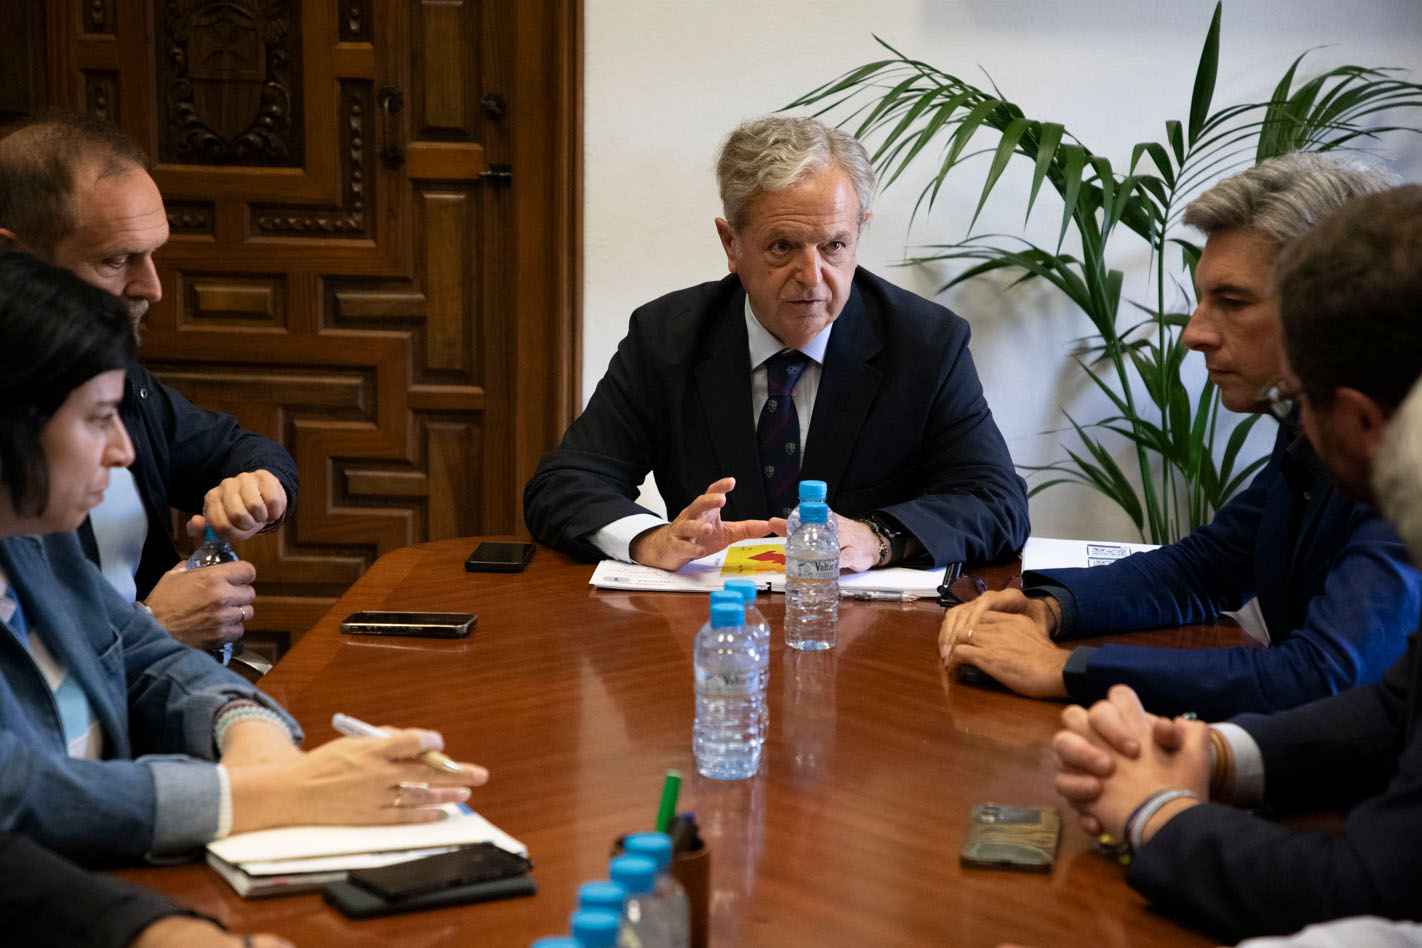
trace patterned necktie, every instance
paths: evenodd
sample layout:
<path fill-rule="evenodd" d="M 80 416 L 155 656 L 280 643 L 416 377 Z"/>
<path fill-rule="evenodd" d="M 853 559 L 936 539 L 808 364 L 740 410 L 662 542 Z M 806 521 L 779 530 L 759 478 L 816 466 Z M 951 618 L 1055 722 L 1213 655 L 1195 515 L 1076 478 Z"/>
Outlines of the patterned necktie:
<path fill-rule="evenodd" d="M 797 350 L 783 350 L 766 361 L 768 398 L 761 412 L 757 429 L 758 448 L 769 517 L 785 517 L 796 503 L 800 466 L 800 433 L 797 413 L 792 396 L 796 385 L 810 362 L 810 358 Z"/>

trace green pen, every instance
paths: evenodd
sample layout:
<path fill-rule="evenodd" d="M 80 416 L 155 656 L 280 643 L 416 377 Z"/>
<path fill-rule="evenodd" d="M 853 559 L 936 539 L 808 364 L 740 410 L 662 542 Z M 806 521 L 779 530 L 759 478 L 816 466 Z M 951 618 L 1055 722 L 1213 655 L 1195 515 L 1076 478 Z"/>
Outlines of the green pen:
<path fill-rule="evenodd" d="M 675 770 L 667 770 L 655 825 L 656 831 L 664 833 L 668 832 L 675 815 L 677 801 L 682 780 L 681 774 Z"/>

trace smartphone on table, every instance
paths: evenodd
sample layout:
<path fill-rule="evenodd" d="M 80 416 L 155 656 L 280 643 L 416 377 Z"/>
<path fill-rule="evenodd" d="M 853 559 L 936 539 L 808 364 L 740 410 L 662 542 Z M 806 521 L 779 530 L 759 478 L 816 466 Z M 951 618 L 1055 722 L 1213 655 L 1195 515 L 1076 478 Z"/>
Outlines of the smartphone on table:
<path fill-rule="evenodd" d="M 404 912 L 536 894 L 536 885 L 527 873 L 533 864 L 523 856 L 500 849 L 489 842 L 399 864 L 351 872 L 347 880 L 328 884 L 323 893 L 325 900 L 352 918 L 364 918 L 395 914 Z"/>
<path fill-rule="evenodd" d="M 535 544 L 525 542 L 485 541 L 479 543 L 465 562 L 465 570 L 472 572 L 520 572 L 528 565 L 534 553 Z"/>
<path fill-rule="evenodd" d="M 970 813 L 967 837 L 960 852 L 960 863 L 965 866 L 1020 869 L 1047 872 L 1053 867 L 1060 833 L 1060 815 L 1055 808 L 1030 806 L 1024 807 L 987 803 L 974 806 Z"/>
<path fill-rule="evenodd" d="M 391 611 L 361 611 L 350 615 L 341 623 L 341 631 L 346 634 L 388 636 L 407 636 L 441 638 L 466 638 L 477 623 L 477 614 L 469 613 Z"/>

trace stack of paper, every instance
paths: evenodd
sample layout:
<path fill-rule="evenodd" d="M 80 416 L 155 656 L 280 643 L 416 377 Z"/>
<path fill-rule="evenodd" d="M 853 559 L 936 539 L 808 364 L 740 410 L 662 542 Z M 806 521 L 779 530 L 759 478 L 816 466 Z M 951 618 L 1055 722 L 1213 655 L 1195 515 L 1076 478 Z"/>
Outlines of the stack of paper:
<path fill-rule="evenodd" d="M 767 538 L 739 542 L 718 553 L 693 561 L 675 572 L 611 560 L 599 562 L 589 583 L 598 588 L 632 591 L 710 592 L 721 589 L 726 579 L 751 578 L 763 590 L 783 592 L 785 585 L 785 538 Z M 839 580 L 842 596 L 872 593 L 899 594 L 907 598 L 934 598 L 943 577 L 942 569 L 915 569 L 893 567 L 861 573 L 842 575 Z"/>
<path fill-rule="evenodd" d="M 1158 549 L 1157 545 L 1111 541 L 1059 539 L 1033 536 L 1029 538 L 1022 554 L 1022 571 L 1065 568 L 1088 567 L 1108 564 L 1138 552 L 1145 552 Z"/>
<path fill-rule="evenodd" d="M 349 871 L 399 863 L 487 841 L 510 852 L 527 855 L 527 847 L 463 804 L 443 806 L 448 818 L 430 823 L 371 826 L 299 826 L 237 834 L 207 844 L 207 862 L 244 898 L 311 891 L 344 879 Z"/>

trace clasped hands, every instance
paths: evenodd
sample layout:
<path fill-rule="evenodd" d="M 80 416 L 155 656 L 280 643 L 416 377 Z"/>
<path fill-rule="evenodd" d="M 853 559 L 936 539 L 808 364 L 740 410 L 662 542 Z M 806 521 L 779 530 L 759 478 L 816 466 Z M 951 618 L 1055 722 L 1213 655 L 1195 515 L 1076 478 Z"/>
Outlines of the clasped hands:
<path fill-rule="evenodd" d="M 145 602 L 158 621 L 177 639 L 198 649 L 213 649 L 241 638 L 253 614 L 255 568 L 248 562 L 240 560 L 190 572 L 183 561 L 177 564 L 160 578 Z M 203 529 L 209 525 L 228 542 L 241 541 L 280 521 L 286 512 L 288 499 L 279 479 L 264 469 L 228 477 L 205 494 L 203 514 L 190 517 L 185 530 L 196 546 L 202 542 Z"/>
<path fill-rule="evenodd" d="M 718 552 L 738 541 L 774 535 L 785 536 L 787 525 L 784 518 L 723 521 L 720 514 L 726 503 L 726 496 L 735 486 L 735 477 L 724 477 L 712 483 L 668 524 L 644 532 L 634 539 L 629 550 L 632 560 L 641 564 L 674 571 L 695 559 Z M 877 562 L 879 547 L 877 537 L 866 524 L 835 514 L 840 550 L 841 571 L 861 572 L 872 568 Z"/>
<path fill-rule="evenodd" d="M 1060 764 L 1055 787 L 1077 813 L 1082 828 L 1092 837 L 1104 832 L 1122 840 L 1126 821 L 1141 803 L 1158 791 L 1174 789 L 1188 790 L 1196 797 L 1175 799 L 1160 809 L 1141 830 L 1145 842 L 1178 813 L 1208 800 L 1211 771 L 1209 727 L 1202 722 L 1183 718 L 1169 719 L 1146 712 L 1132 688 L 1117 684 L 1110 689 L 1107 698 L 1087 709 L 1075 704 L 1062 711 L 1063 729 L 1055 735 L 1051 744 Z"/>

